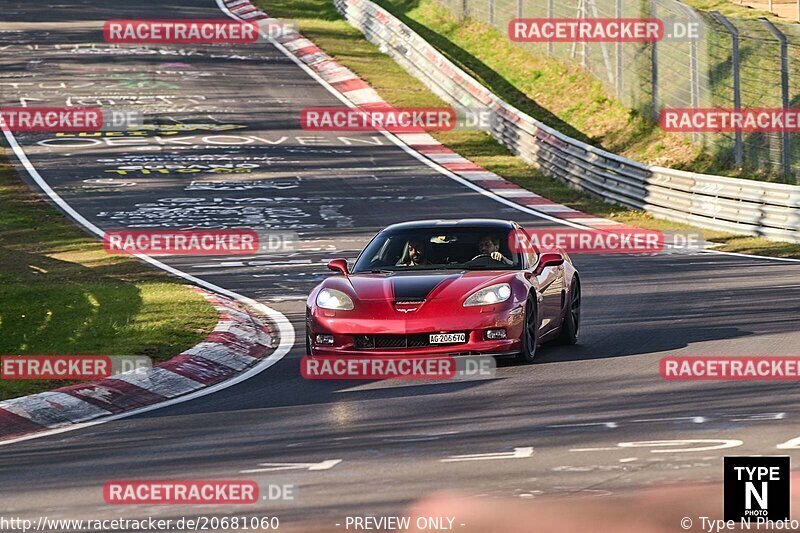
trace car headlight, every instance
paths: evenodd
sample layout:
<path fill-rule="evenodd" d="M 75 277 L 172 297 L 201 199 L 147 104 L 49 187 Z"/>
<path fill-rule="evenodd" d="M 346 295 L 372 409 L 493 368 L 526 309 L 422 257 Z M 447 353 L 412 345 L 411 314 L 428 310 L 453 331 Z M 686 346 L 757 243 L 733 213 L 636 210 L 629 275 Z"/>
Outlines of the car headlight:
<path fill-rule="evenodd" d="M 318 294 L 316 301 L 317 305 L 322 308 L 336 310 L 350 310 L 354 309 L 354 304 L 351 298 L 343 292 L 335 289 L 323 289 Z"/>
<path fill-rule="evenodd" d="M 499 303 L 508 300 L 511 295 L 511 289 L 509 283 L 501 283 L 484 288 L 475 292 L 467 298 L 463 305 L 466 306 L 472 306 L 489 305 Z"/>

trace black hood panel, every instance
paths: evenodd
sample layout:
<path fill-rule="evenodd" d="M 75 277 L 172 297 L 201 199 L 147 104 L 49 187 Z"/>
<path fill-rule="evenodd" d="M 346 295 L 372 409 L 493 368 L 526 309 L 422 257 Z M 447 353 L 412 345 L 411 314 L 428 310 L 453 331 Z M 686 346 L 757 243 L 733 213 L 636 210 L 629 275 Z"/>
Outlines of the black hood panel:
<path fill-rule="evenodd" d="M 391 280 L 395 302 L 404 301 L 420 301 L 426 299 L 432 290 L 446 280 L 458 278 L 460 274 L 439 274 L 437 275 L 424 275 L 402 276 L 392 277 Z"/>

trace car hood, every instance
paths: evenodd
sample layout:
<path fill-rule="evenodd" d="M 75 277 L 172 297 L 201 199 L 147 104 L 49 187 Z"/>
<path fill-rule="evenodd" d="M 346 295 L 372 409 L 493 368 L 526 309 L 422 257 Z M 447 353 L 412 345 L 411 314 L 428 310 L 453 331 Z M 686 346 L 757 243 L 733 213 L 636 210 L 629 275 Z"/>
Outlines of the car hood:
<path fill-rule="evenodd" d="M 478 288 L 510 280 L 514 275 L 514 271 L 448 271 L 396 272 L 381 274 L 352 274 L 349 278 L 339 277 L 326 279 L 326 286 L 342 290 L 349 284 L 348 293 L 352 293 L 358 300 L 379 300 L 393 302 L 415 302 L 434 299 L 461 299 Z"/>

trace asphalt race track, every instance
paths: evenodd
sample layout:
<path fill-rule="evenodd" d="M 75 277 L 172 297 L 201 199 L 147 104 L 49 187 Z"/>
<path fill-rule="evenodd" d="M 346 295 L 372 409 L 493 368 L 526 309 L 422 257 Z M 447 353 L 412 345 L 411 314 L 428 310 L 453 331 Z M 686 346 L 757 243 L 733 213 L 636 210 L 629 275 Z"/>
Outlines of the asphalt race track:
<path fill-rule="evenodd" d="M 296 499 L 240 507 L 238 514 L 279 516 L 283 525 L 317 519 L 333 527 L 347 516 L 396 512 L 418 497 L 444 488 L 517 499 L 557 494 L 610 494 L 658 484 L 721 480 L 723 455 L 796 454 L 776 447 L 799 436 L 800 390 L 791 382 L 667 382 L 659 376 L 659 360 L 666 355 L 799 355 L 800 264 L 719 255 L 577 256 L 584 291 L 581 342 L 577 347 L 543 347 L 534 366 L 501 365 L 495 379 L 447 382 L 390 381 L 376 382 L 308 381 L 300 376 L 305 295 L 328 273 L 324 263 L 337 256 L 354 258 L 365 241 L 386 224 L 413 219 L 479 217 L 511 218 L 525 225 L 550 224 L 475 192 L 426 166 L 377 133 L 303 132 L 298 121 L 302 107 L 342 105 L 334 96 L 273 46 L 108 45 L 102 41 L 102 21 L 114 18 L 225 18 L 213 0 L 141 0 L 134 2 L 75 0 L 0 1 L 0 105 L 113 106 L 139 110 L 163 129 L 140 136 L 82 136 L 22 132 L 15 137 L 39 174 L 75 210 L 101 228 L 241 228 L 297 232 L 303 244 L 297 251 L 259 256 L 169 258 L 164 262 L 196 277 L 254 299 L 284 314 L 295 326 L 298 342 L 279 363 L 249 380 L 203 398 L 105 424 L 0 447 L 0 499 L 4 513 L 24 517 L 183 516 L 234 512 L 214 507 L 106 506 L 101 486 L 111 479 L 253 479 L 262 484 L 296 484 Z M 217 161 L 237 163 L 236 172 L 143 172 L 144 165 L 173 164 L 201 165 Z M 296 468 L 241 474 L 263 463 L 301 463 Z M 339 459 L 329 469 L 311 470 L 306 466 Z M 205 125 L 195 130 L 175 131 L 175 123 Z"/>

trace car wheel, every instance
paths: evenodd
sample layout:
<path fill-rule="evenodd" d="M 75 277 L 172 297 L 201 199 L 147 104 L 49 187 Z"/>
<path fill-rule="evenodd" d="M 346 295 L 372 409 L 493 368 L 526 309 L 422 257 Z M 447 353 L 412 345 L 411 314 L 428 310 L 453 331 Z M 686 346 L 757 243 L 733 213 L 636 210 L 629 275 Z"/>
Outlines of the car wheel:
<path fill-rule="evenodd" d="M 538 337 L 539 329 L 537 309 L 535 302 L 532 296 L 527 299 L 525 309 L 524 328 L 521 340 L 522 344 L 521 350 L 517 357 L 518 362 L 529 364 L 533 363 L 538 342 Z"/>
<path fill-rule="evenodd" d="M 566 313 L 563 321 L 560 335 L 558 339 L 558 344 L 567 345 L 573 345 L 577 343 L 580 323 L 581 294 L 580 283 L 577 277 L 572 281 Z"/>

